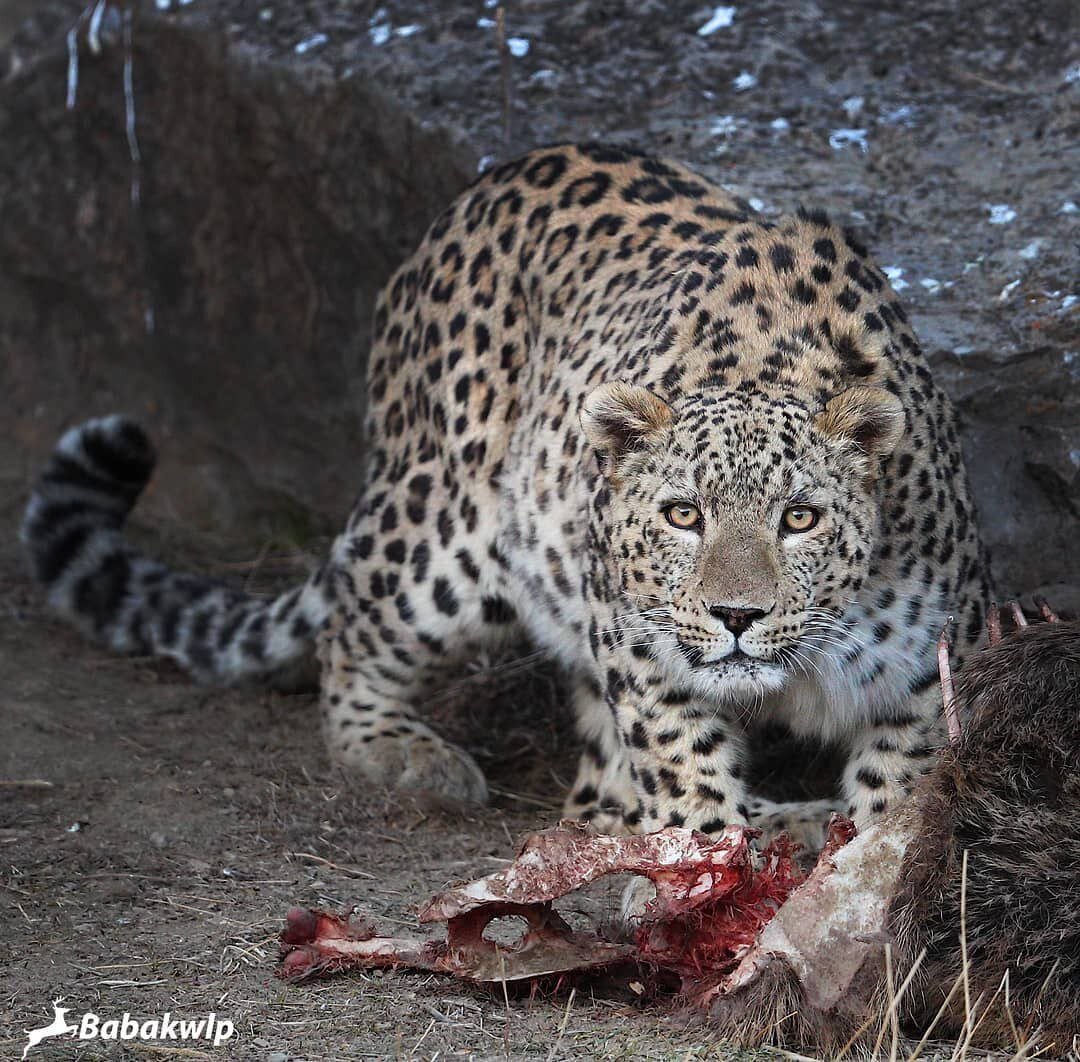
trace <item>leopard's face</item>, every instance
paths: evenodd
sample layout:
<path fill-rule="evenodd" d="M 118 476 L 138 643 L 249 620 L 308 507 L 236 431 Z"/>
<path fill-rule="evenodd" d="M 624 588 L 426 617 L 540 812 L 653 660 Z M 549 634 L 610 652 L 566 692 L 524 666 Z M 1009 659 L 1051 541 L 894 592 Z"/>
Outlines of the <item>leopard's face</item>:
<path fill-rule="evenodd" d="M 744 392 L 696 395 L 675 406 L 642 444 L 610 460 L 608 526 L 612 529 L 611 556 L 624 600 L 620 608 L 632 610 L 626 641 L 643 645 L 666 671 L 680 673 L 697 688 L 721 696 L 758 695 L 781 688 L 793 673 L 812 673 L 843 650 L 842 613 L 868 576 L 879 521 L 874 479 L 880 456 L 873 415 L 884 406 L 893 417 L 891 396 L 872 388 L 858 388 L 869 395 L 869 417 L 841 420 L 789 399 Z M 898 426 L 893 422 L 887 435 L 898 437 Z"/>

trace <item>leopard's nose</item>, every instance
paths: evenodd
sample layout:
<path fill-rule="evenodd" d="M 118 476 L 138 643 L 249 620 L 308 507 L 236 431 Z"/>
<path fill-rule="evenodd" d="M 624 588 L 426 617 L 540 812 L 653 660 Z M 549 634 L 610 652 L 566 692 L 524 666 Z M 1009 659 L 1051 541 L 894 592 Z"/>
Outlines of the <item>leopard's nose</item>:
<path fill-rule="evenodd" d="M 765 610 L 754 608 L 742 608 L 719 604 L 712 604 L 707 606 L 709 614 L 714 618 L 720 620 L 729 631 L 737 637 L 744 633 L 752 624 L 768 615 L 773 609 Z"/>

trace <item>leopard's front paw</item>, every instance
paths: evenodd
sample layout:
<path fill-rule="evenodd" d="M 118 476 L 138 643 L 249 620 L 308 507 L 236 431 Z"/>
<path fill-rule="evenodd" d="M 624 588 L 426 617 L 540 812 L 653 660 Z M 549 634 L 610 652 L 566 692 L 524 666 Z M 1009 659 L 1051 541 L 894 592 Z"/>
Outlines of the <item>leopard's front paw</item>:
<path fill-rule="evenodd" d="M 637 832 L 636 824 L 640 817 L 637 811 L 636 800 L 628 807 L 612 798 L 601 794 L 594 799 L 588 799 L 583 802 L 572 792 L 564 802 L 562 815 L 564 819 L 576 820 L 584 823 L 591 833 L 615 836 L 628 836 Z"/>
<path fill-rule="evenodd" d="M 482 772 L 468 753 L 442 738 L 424 724 L 411 720 L 405 723 L 395 719 L 396 724 L 383 733 L 373 730 L 335 742 L 331 749 L 332 756 L 349 769 L 359 772 L 376 784 L 407 790 L 424 790 L 464 802 L 484 804 L 488 798 L 487 784 Z"/>
<path fill-rule="evenodd" d="M 628 763 L 620 758 L 602 768 L 586 753 L 582 755 L 576 780 L 564 803 L 563 818 L 583 821 L 593 833 L 620 836 L 630 835 L 636 832 L 640 816 L 639 804 L 630 779 Z"/>
<path fill-rule="evenodd" d="M 764 846 L 781 833 L 785 833 L 802 848 L 806 857 L 811 859 L 819 853 L 826 839 L 830 817 L 838 809 L 836 800 L 823 800 L 777 803 L 763 799 L 752 799 L 748 802 L 750 823 L 763 831 L 759 845 Z"/>

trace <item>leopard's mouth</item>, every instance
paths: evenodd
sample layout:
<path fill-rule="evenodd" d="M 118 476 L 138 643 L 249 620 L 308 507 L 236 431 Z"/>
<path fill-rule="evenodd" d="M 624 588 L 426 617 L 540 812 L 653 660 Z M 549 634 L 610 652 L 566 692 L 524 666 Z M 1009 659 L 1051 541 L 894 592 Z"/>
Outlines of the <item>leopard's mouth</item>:
<path fill-rule="evenodd" d="M 777 661 L 770 658 L 751 655 L 737 644 L 726 656 L 716 659 L 710 659 L 702 648 L 678 640 L 677 644 L 680 652 L 691 668 L 698 669 L 719 669 L 737 665 L 745 670 L 751 670 L 759 666 L 776 666 Z"/>
<path fill-rule="evenodd" d="M 685 678 L 696 692 L 706 700 L 718 703 L 741 702 L 754 702 L 783 688 L 791 678 L 791 672 L 780 661 L 750 655 L 737 646 L 726 657 L 710 660 L 703 649 L 680 641 L 677 646 L 688 670 Z"/>

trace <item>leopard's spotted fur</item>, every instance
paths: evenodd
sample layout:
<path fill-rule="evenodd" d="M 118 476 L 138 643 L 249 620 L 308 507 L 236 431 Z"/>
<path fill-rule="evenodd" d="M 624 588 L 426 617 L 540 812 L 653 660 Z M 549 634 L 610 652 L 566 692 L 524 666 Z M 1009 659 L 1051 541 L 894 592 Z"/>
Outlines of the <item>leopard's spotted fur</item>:
<path fill-rule="evenodd" d="M 66 435 L 31 504 L 23 536 L 53 603 L 118 648 L 149 647 L 216 679 L 265 668 L 296 654 L 319 624 L 325 734 L 332 754 L 378 782 L 435 788 L 479 800 L 485 780 L 467 754 L 438 737 L 419 716 L 426 688 L 473 647 L 523 628 L 568 671 L 586 752 L 567 809 L 608 829 L 682 823 L 707 830 L 780 812 L 747 794 L 741 774 L 748 720 L 778 718 L 796 731 L 846 742 L 845 803 L 859 821 L 874 816 L 900 795 L 933 754 L 938 719 L 933 645 L 948 614 L 957 616 L 960 657 L 979 636 L 988 590 L 952 409 L 927 368 L 903 309 L 863 247 L 815 212 L 765 224 L 743 204 L 677 164 L 597 145 L 543 149 L 492 170 L 446 211 L 379 296 L 369 372 L 369 459 L 361 496 L 324 572 L 274 604 L 252 601 L 142 559 L 120 539 L 120 524 L 150 468 L 148 443 L 132 424 L 117 419 L 93 422 Z M 783 512 L 795 504 L 820 515 L 806 533 L 784 532 Z M 670 503 L 696 507 L 701 520 L 691 529 L 674 528 L 663 513 Z"/>

